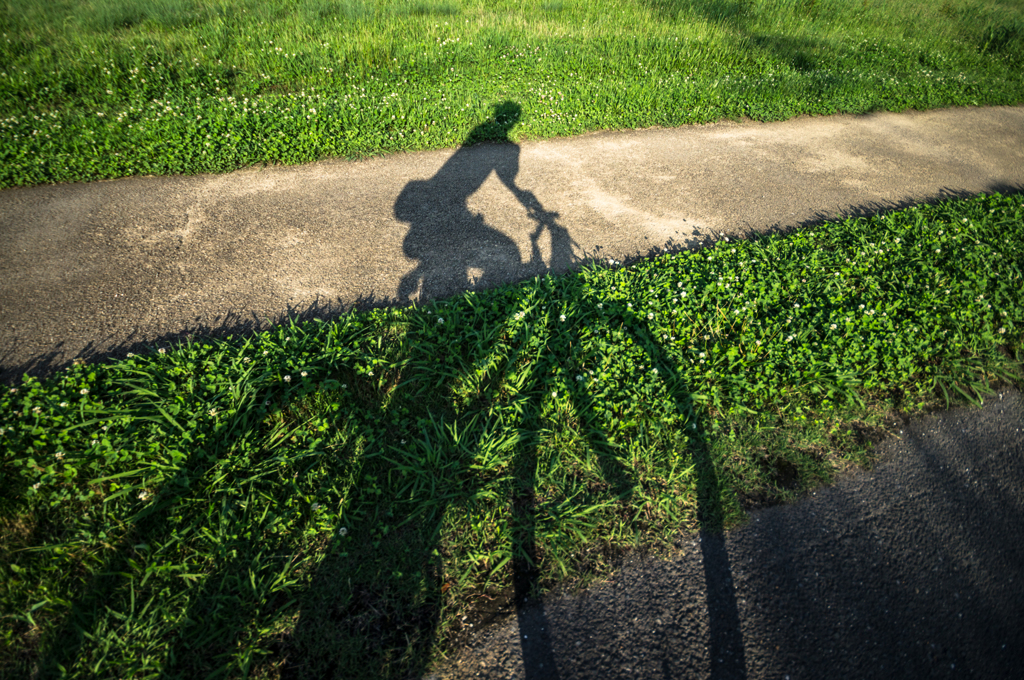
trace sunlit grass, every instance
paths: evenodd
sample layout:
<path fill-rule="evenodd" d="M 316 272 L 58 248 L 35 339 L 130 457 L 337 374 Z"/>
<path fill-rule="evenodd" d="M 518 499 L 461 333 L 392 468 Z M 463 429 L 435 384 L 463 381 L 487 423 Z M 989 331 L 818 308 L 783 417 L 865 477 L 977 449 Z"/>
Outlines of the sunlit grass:
<path fill-rule="evenodd" d="M 541 2 L 398 2 L 130 0 L 65 1 L 7 0 L 0 15 L 0 186 L 84 180 L 139 174 L 218 172 L 259 163 L 297 163 L 328 156 L 355 156 L 459 144 L 495 103 L 513 98 L 525 109 L 518 138 L 570 135 L 598 129 L 673 126 L 727 118 L 784 119 L 795 115 L 1017 103 L 1024 100 L 1024 10 L 1020 3 L 812 0 L 760 0 Z"/>
<path fill-rule="evenodd" d="M 872 444 L 892 414 L 984 398 L 998 381 L 1021 383 L 1024 354 L 1024 204 L 1019 196 L 996 195 L 929 206 L 645 260 L 625 268 L 593 262 L 582 270 L 414 307 L 347 314 L 334 321 L 286 325 L 242 339 L 200 340 L 117 361 L 74 366 L 43 381 L 29 378 L 0 395 L 0 609 L 3 619 L 0 673 L 9 677 L 206 677 L 210 674 L 317 677 L 415 677 L 437 659 L 480 593 L 507 588 L 530 535 L 542 586 L 585 582 L 608 572 L 615 556 L 631 549 L 659 550 L 699 525 L 714 531 L 741 521 L 747 508 L 793 500 L 847 468 L 871 463 Z"/>

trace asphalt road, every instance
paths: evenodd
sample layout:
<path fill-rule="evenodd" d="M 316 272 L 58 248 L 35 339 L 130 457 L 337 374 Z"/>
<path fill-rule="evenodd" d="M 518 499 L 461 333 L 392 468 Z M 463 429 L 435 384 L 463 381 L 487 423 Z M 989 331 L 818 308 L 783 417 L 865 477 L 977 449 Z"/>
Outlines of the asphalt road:
<path fill-rule="evenodd" d="M 798 503 L 753 512 L 748 523 L 723 537 L 680 537 L 678 553 L 669 559 L 645 559 L 625 564 L 610 581 L 580 594 L 555 597 L 471 635 L 466 650 L 430 679 L 523 678 L 530 680 L 693 679 L 905 679 L 928 678 L 1015 680 L 1024 676 L 1024 400 L 1018 391 L 1003 388 L 981 408 L 962 408 L 893 425 L 893 435 L 879 445 L 880 462 L 873 471 L 854 473 Z"/>

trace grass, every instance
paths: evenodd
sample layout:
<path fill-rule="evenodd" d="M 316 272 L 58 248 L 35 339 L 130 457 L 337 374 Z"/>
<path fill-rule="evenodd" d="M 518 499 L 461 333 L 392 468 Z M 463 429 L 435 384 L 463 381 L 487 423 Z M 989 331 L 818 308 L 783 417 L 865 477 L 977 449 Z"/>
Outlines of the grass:
<path fill-rule="evenodd" d="M 852 466 L 870 465 L 873 441 L 891 415 L 983 398 L 997 381 L 1021 384 L 1024 353 L 1024 201 L 995 194 L 823 225 L 788 235 L 773 235 L 640 261 L 627 267 L 595 262 L 576 272 L 411 307 L 347 314 L 332 322 L 291 323 L 251 337 L 190 342 L 117 361 L 75 365 L 42 381 L 29 377 L 0 396 L 2 676 L 9 677 L 415 677 L 443 656 L 479 597 L 508 589 L 518 570 L 533 569 L 537 587 L 586 582 L 605 573 L 622 550 L 667 550 L 681 531 L 732 527 L 749 507 L 789 501 Z"/>
<path fill-rule="evenodd" d="M 256 164 L 305 162 L 329 156 L 347 157 L 457 145 L 497 103 L 513 98 L 525 108 L 519 138 L 549 137 L 602 129 L 678 125 L 744 117 L 766 121 L 805 115 L 1024 102 L 1024 3 L 939 0 L 552 0 L 527 2 L 303 0 L 3 0 L 0 11 L 0 187 L 102 179 L 132 175 L 219 172 Z"/>
<path fill-rule="evenodd" d="M 27 377 L 0 397 L 0 677 L 416 677 L 449 652 L 478 601 L 509 591 L 524 573 L 536 589 L 584 584 L 603 575 L 625 550 L 667 551 L 681 532 L 734 527 L 752 507 L 790 501 L 853 466 L 871 465 L 872 445 L 891 417 L 984 397 L 1000 381 L 1020 385 L 1024 376 L 1024 203 L 996 193 L 653 258 L 627 267 L 594 261 L 579 271 L 413 307 L 374 310 L 225 340 L 201 339 L 117 361 L 75 365 L 43 380 Z M 246 166 L 457 145 L 502 100 L 523 104 L 519 138 L 748 117 L 767 121 L 805 114 L 1015 103 L 1023 100 L 1024 8 L 1020 2 L 757 0 L 542 2 L 538 3 L 129 0 L 5 0 L 0 15 L 0 187 L 150 174 L 217 172 Z"/>

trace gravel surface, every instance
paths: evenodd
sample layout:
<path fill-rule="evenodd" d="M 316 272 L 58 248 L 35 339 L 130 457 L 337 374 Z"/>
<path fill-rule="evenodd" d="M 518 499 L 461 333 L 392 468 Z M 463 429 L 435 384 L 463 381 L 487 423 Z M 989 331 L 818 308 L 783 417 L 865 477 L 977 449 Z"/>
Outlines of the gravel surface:
<path fill-rule="evenodd" d="M 912 420 L 879 445 L 880 461 L 873 471 L 852 473 L 796 504 L 755 511 L 747 524 L 722 537 L 684 537 L 671 559 L 641 559 L 624 565 L 611 580 L 579 594 L 556 596 L 476 633 L 462 652 L 431 678 L 790 678 L 1024 678 L 1020 654 L 1024 647 L 1024 400 L 1019 392 L 1004 388 L 981 408 L 962 408 Z"/>

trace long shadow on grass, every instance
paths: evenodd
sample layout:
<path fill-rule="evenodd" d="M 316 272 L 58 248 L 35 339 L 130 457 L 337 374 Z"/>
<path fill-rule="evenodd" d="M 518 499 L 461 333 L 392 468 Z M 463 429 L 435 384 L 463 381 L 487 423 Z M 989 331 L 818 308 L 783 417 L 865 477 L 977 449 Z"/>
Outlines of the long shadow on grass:
<path fill-rule="evenodd" d="M 363 456 L 363 475 L 347 502 L 343 542 L 323 561 L 303 599 L 297 625 L 282 646 L 284 678 L 415 677 L 427 671 L 434 642 L 449 632 L 447 609 L 461 607 L 446 592 L 467 593 L 456 586 L 467 567 L 453 568 L 451 562 L 467 557 L 450 551 L 463 550 L 472 537 L 452 537 L 451 518 L 489 504 L 507 524 L 511 547 L 492 546 L 491 553 L 508 555 L 507 563 L 491 564 L 495 581 L 509 575 L 526 678 L 559 678 L 555 649 L 556 631 L 551 630 L 538 589 L 543 557 L 538 538 L 538 520 L 562 499 L 542 498 L 539 488 L 542 431 L 549 416 L 545 406 L 550 387 L 545 381 L 553 364 L 549 357 L 571 365 L 580 361 L 571 338 L 558 335 L 559 313 L 538 311 L 533 323 L 515 324 L 503 306 L 473 325 L 487 339 L 474 348 L 435 335 L 431 316 L 409 336 L 410 369 L 390 397 L 391 403 L 427 402 L 427 415 L 409 432 L 401 426 L 385 434 Z M 633 492 L 631 475 L 601 432 L 590 430 L 586 439 L 608 496 L 625 499 Z M 468 404 L 454 405 L 449 396 L 455 384 L 477 375 L 479 367 L 489 367 Z M 583 421 L 596 405 L 582 392 L 574 397 L 573 410 Z M 454 313 L 451 307 L 437 306 L 432 316 Z M 430 381 L 436 375 L 448 376 L 439 383 Z M 510 431 L 513 440 L 501 440 Z"/>
<path fill-rule="evenodd" d="M 282 645 L 285 678 L 345 677 L 360 672 L 367 677 L 413 677 L 426 671 L 435 639 L 448 633 L 444 610 L 454 605 L 446 595 L 459 573 L 449 573 L 446 517 L 472 511 L 474 503 L 489 501 L 503 506 L 511 545 L 507 551 L 526 678 L 559 678 L 553 637 L 538 590 L 541 562 L 537 520 L 541 500 L 537 489 L 539 448 L 547 389 L 545 356 L 572 357 L 572 342 L 553 332 L 559 315 L 544 309 L 531 324 L 518 324 L 508 315 L 515 306 L 499 305 L 473 319 L 473 331 L 487 338 L 473 349 L 462 329 L 448 341 L 431 336 L 446 329 L 443 307 L 436 307 L 437 327 L 424 326 L 409 340 L 410 370 L 389 400 L 397 404 L 401 390 L 416 390 L 411 401 L 428 403 L 418 431 L 397 430 L 386 433 L 364 457 L 364 478 L 347 504 L 352 527 L 346 526 L 344 548 L 325 559 L 306 594 L 295 630 Z M 395 202 L 395 215 L 412 226 L 404 242 L 405 253 L 419 264 L 401 280 L 399 299 L 434 299 L 469 287 L 470 269 L 482 272 L 476 283 L 487 287 L 516 274 L 566 270 L 574 259 L 572 240 L 553 212 L 546 211 L 534 195 L 516 184 L 519 150 L 506 136 L 520 115 L 520 106 L 508 101 L 496 108 L 495 117 L 472 132 L 467 143 L 483 139 L 502 142 L 483 156 L 464 157 L 461 148 L 431 180 L 410 182 Z M 469 211 L 466 202 L 493 170 L 537 223 L 530 260 L 522 264 L 516 243 Z M 633 492 L 630 475 L 600 431 L 590 431 L 587 439 L 609 494 L 625 499 Z M 470 405 L 451 403 L 454 384 L 482 375 Z M 537 242 L 547 231 L 552 250 L 549 264 L 543 261 Z M 493 450 L 503 454 L 504 463 L 473 467 Z M 578 414 L 592 413 L 595 405 L 583 396 L 573 405 Z M 514 431 L 513 441 L 494 444 L 492 433 Z M 431 375 L 447 376 L 438 384 L 426 384 Z M 492 563 L 497 578 L 509 568 Z M 503 378 L 516 374 L 515 385 Z"/>
<path fill-rule="evenodd" d="M 685 384 L 678 364 L 655 340 L 643 320 L 631 312 L 624 321 L 624 326 L 630 329 L 637 346 L 643 349 L 663 380 L 677 412 L 686 416 L 693 427 L 690 452 L 697 479 L 699 535 L 705 579 L 709 632 L 710 677 L 714 679 L 746 678 L 746 669 L 744 646 L 729 556 L 726 547 L 724 528 L 725 515 L 722 502 L 723 489 L 715 463 L 711 458 L 709 442 L 700 424 L 701 420 L 692 398 L 691 387 Z"/>
<path fill-rule="evenodd" d="M 59 628 L 47 638 L 40 652 L 35 678 L 64 677 L 66 668 L 82 672 L 82 656 L 104 645 L 116 646 L 120 626 L 138 626 L 148 610 L 151 623 L 160 610 L 174 611 L 174 600 L 184 597 L 189 603 L 179 625 L 173 627 L 177 643 L 165 641 L 158 646 L 171 649 L 160 677 L 196 677 L 214 671 L 220 662 L 209 650 L 221 651 L 237 644 L 237 636 L 257 603 L 245 597 L 244 589 L 226 590 L 225 571 L 221 566 L 233 562 L 227 555 L 241 543 L 227 539 L 217 547 L 221 554 L 207 556 L 216 564 L 199 592 L 184 592 L 188 587 L 184 578 L 169 589 L 165 580 L 155 592 L 153 585 L 161 576 L 153 578 L 148 589 L 145 582 L 172 564 L 171 571 L 181 573 L 186 566 L 173 560 L 182 542 L 195 540 L 196 518 L 217 509 L 193 502 L 220 460 L 228 454 L 225 447 L 259 425 L 266 412 L 265 405 L 239 402 L 239 414 L 208 430 L 194 424 L 188 435 L 193 445 L 181 444 L 190 453 L 173 465 L 167 460 L 151 461 L 154 470 L 176 468 L 170 478 L 152 492 L 152 500 L 118 527 L 123 538 L 107 548 L 104 565 L 91 570 L 92 575 L 87 584 L 81 588 Z M 118 659 L 115 652 L 101 655 L 100 670 L 116 675 L 139 659 Z M 133 414 L 140 419 L 169 417 L 153 403 L 150 413 L 143 404 Z M 197 639 L 206 639 L 210 647 L 195 647 Z M 153 655 L 149 670 L 159 663 Z M 94 508 L 92 512 L 106 514 L 107 510 Z M 138 638 L 136 629 L 127 636 Z"/>

